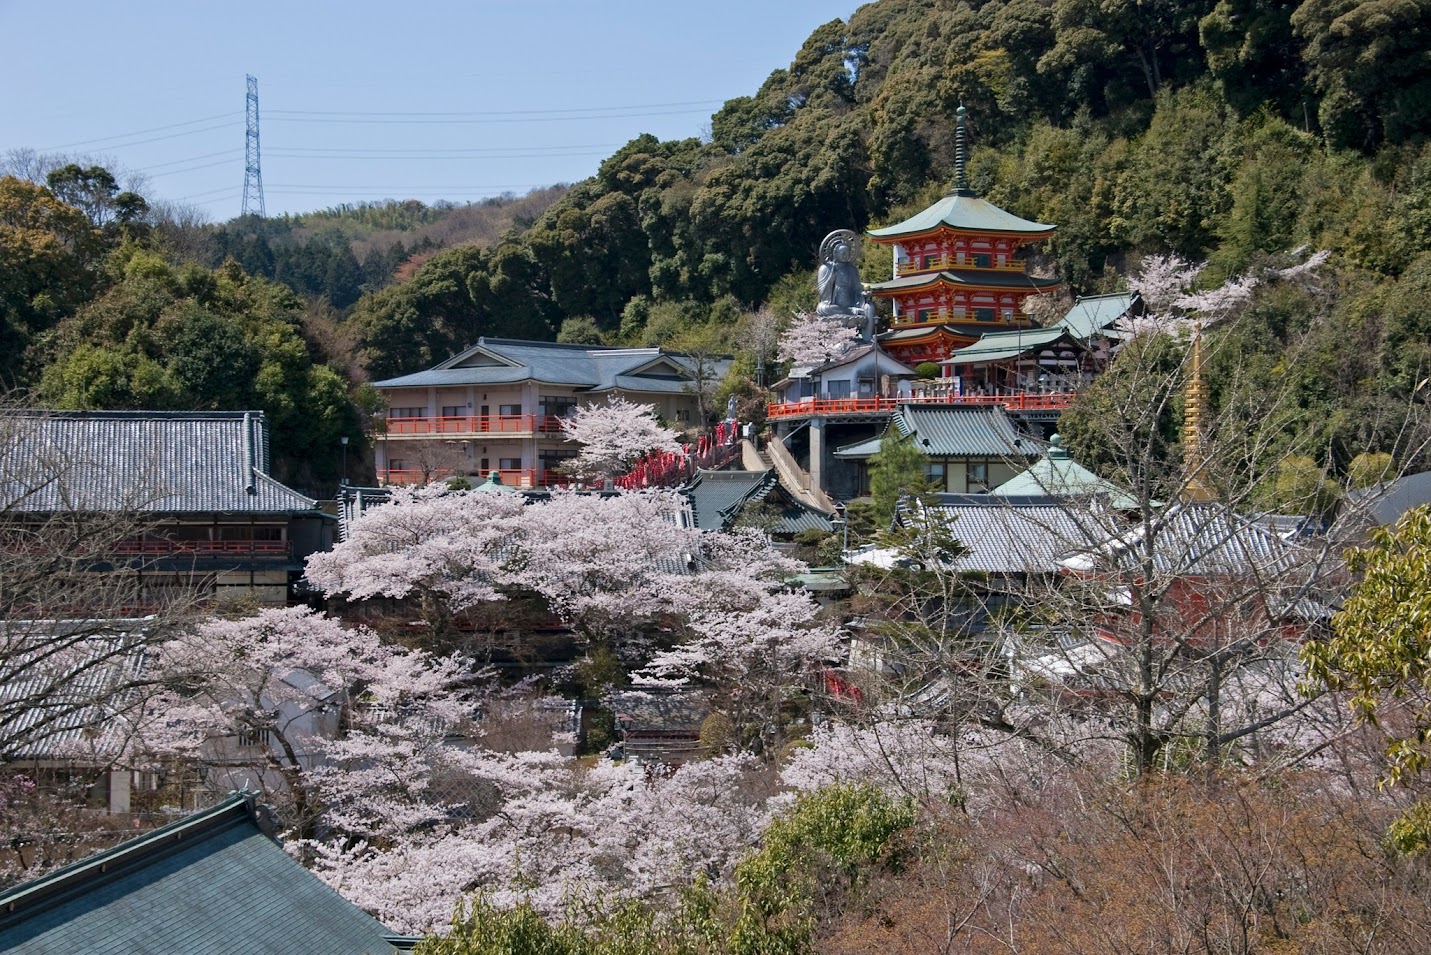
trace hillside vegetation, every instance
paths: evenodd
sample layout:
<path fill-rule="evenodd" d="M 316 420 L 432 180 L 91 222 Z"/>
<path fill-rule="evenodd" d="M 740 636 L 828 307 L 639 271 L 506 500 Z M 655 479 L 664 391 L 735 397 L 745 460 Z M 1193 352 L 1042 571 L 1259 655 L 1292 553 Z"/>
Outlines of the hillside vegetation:
<path fill-rule="evenodd" d="M 1080 293 L 1120 287 L 1125 270 L 1147 253 L 1172 253 L 1212 263 L 1205 277 L 1214 282 L 1302 246 L 1334 252 L 1328 277 L 1316 293 L 1288 290 L 1259 296 L 1256 325 L 1238 331 L 1266 374 L 1294 377 L 1311 421 L 1324 422 L 1337 466 L 1365 449 L 1396 451 L 1395 436 L 1367 434 L 1365 405 L 1424 400 L 1431 322 L 1418 305 L 1431 278 L 1431 64 L 1426 58 L 1431 9 L 1387 0 L 1157 0 L 989 0 L 882 0 L 815 29 L 788 65 L 713 114 L 708 140 L 637 137 L 604 161 L 595 176 L 572 187 L 488 205 L 438 211 L 415 203 L 349 206 L 289 219 L 230 222 L 193 244 L 160 223 L 149 232 L 111 221 L 80 242 L 64 215 L 37 212 L 53 196 L 6 200 L 0 211 L 6 377 L 20 384 L 38 385 L 55 362 L 72 365 L 93 323 L 72 320 L 131 274 L 104 261 L 118 244 L 139 242 L 213 269 L 225 256 L 310 298 L 306 319 L 294 318 L 313 360 L 330 364 L 352 382 L 416 371 L 485 334 L 738 349 L 738 318 L 765 304 L 779 317 L 808 302 L 818 242 L 830 229 L 884 224 L 932 202 L 952 181 L 955 110 L 962 101 L 971 115 L 971 180 L 980 193 L 1017 214 L 1060 226 L 1036 255 Z M 45 399 L 66 404 L 108 401 L 114 391 L 89 380 L 105 371 L 49 371 Z M 863 267 L 868 281 L 887 274 L 887 251 L 866 246 Z M 1313 360 L 1285 360 L 1294 345 Z"/>

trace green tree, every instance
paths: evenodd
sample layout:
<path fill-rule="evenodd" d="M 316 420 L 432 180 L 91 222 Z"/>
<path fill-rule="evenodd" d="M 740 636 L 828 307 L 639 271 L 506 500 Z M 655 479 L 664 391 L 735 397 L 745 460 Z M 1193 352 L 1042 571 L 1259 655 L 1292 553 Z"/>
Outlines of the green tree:
<path fill-rule="evenodd" d="M 873 502 L 873 520 L 877 529 L 889 528 L 899 501 L 903 496 L 928 494 L 933 487 L 928 475 L 929 459 L 916 446 L 912 435 L 897 436 L 887 431 L 878 452 L 869 459 L 870 496 Z"/>
<path fill-rule="evenodd" d="M 1333 690 L 1350 691 L 1349 705 L 1361 719 L 1381 727 L 1387 735 L 1388 777 L 1392 782 L 1422 772 L 1431 753 L 1431 506 L 1408 510 L 1392 528 L 1373 529 L 1369 546 L 1348 552 L 1347 565 L 1358 577 L 1341 609 L 1333 616 L 1331 638 L 1308 644 L 1303 653 L 1311 680 Z M 1400 714 L 1396 720 L 1383 723 L 1379 716 L 1394 709 Z"/>

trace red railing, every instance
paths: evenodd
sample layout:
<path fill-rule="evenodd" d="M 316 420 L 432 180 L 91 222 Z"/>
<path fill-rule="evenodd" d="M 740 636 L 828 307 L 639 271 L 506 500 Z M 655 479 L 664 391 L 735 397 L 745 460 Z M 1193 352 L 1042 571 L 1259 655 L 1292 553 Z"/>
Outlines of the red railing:
<path fill-rule="evenodd" d="M 565 486 L 571 483 L 571 479 L 561 471 L 540 469 L 505 469 L 497 472 L 503 485 L 524 489 Z M 385 484 L 396 485 L 421 484 L 444 480 L 455 473 L 450 469 L 434 469 L 426 471 L 411 469 L 391 469 L 380 471 L 379 476 Z M 473 475 L 468 479 L 475 485 L 484 482 L 487 477 L 486 473 Z"/>
<path fill-rule="evenodd" d="M 114 547 L 114 553 L 121 555 L 142 555 L 155 556 L 178 555 L 195 555 L 200 556 L 223 555 L 285 556 L 289 551 L 289 541 L 244 541 L 172 540 L 157 538 L 122 541 Z"/>
<path fill-rule="evenodd" d="M 523 414 L 519 415 L 508 415 L 386 418 L 386 431 L 387 435 L 478 434 L 513 434 L 562 431 L 560 420 L 557 416 Z"/>
<path fill-rule="evenodd" d="M 825 415 L 858 414 L 893 412 L 902 404 L 1002 406 L 1011 411 L 1060 410 L 1067 408 L 1075 395 L 1067 392 L 1051 393 L 1023 393 L 999 395 L 960 395 L 890 398 L 808 399 L 796 402 L 772 403 L 767 406 L 767 417 L 771 419 Z"/>

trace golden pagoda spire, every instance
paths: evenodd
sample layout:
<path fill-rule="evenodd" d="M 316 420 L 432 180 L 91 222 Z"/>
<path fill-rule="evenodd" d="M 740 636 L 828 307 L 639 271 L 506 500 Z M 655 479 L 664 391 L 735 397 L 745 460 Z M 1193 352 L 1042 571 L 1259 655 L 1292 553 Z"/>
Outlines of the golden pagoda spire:
<path fill-rule="evenodd" d="M 1182 438 L 1185 469 L 1188 477 L 1182 496 L 1190 502 L 1205 503 L 1214 500 L 1215 494 L 1207 479 L 1207 463 L 1203 451 L 1203 422 L 1208 416 L 1208 397 L 1203 375 L 1202 329 L 1200 323 L 1194 326 L 1191 360 L 1191 372 L 1185 388 L 1184 417 Z"/>

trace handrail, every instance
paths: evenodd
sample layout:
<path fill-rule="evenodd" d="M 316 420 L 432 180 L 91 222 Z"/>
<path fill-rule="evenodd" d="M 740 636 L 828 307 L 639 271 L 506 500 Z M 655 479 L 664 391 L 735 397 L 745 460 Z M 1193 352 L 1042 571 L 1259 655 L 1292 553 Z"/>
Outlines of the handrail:
<path fill-rule="evenodd" d="M 517 415 L 393 417 L 386 418 L 386 434 L 391 435 L 472 434 L 516 434 L 540 432 L 558 432 L 562 430 L 560 417 L 552 415 L 521 414 Z"/>
<path fill-rule="evenodd" d="M 157 555 L 180 554 L 214 555 L 221 554 L 247 554 L 281 556 L 288 554 L 290 544 L 286 541 L 248 541 L 172 540 L 160 538 L 136 539 L 119 542 L 112 551 L 118 555 Z"/>
<path fill-rule="evenodd" d="M 945 256 L 932 259 L 925 265 L 916 259 L 905 260 L 896 265 L 896 278 L 915 274 L 953 269 L 976 271 L 1017 272 L 1024 272 L 1024 263 L 1015 259 L 1008 259 L 1004 265 L 991 264 L 987 266 L 977 266 L 967 259 L 962 263 L 958 262 L 957 256 Z"/>
<path fill-rule="evenodd" d="M 503 469 L 496 471 L 503 485 L 517 489 L 529 489 L 565 486 L 571 483 L 571 479 L 563 472 L 547 469 Z M 382 483 L 390 485 L 412 485 L 444 480 L 453 476 L 455 472 L 451 469 L 382 469 L 378 475 Z M 472 477 L 473 483 L 480 483 L 490 472 Z"/>
<path fill-rule="evenodd" d="M 977 406 L 1001 406 L 1011 411 L 1062 410 L 1068 407 L 1075 395 L 1068 392 L 1048 393 L 1020 393 L 1000 395 L 962 395 L 914 396 L 895 398 L 806 399 L 796 402 L 767 404 L 768 419 L 830 415 L 883 413 L 895 411 L 902 404 Z"/>

